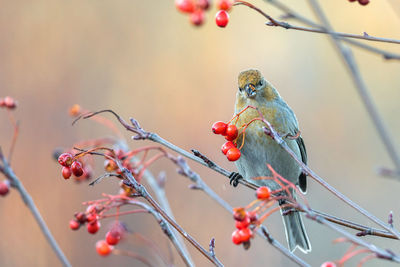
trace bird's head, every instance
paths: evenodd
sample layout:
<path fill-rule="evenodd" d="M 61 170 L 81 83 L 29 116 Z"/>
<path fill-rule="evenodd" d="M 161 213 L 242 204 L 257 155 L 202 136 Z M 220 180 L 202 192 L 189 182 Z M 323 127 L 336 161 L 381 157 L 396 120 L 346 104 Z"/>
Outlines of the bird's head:
<path fill-rule="evenodd" d="M 260 71 L 254 69 L 251 69 L 243 71 L 239 74 L 238 81 L 238 89 L 237 98 L 238 102 L 249 105 L 257 103 L 261 103 L 265 101 L 271 101 L 279 95 L 274 88 L 265 80 Z"/>

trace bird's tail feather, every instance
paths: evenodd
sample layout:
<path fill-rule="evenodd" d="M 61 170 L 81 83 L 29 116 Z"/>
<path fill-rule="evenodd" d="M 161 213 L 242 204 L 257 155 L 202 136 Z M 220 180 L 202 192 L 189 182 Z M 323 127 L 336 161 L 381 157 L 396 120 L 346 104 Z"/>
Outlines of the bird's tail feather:
<path fill-rule="evenodd" d="M 297 211 L 291 211 L 288 213 L 282 215 L 283 220 L 285 228 L 286 236 L 290 251 L 292 252 L 298 247 L 302 252 L 307 253 L 311 251 L 311 245 L 304 227 L 302 219 L 300 213 Z"/>

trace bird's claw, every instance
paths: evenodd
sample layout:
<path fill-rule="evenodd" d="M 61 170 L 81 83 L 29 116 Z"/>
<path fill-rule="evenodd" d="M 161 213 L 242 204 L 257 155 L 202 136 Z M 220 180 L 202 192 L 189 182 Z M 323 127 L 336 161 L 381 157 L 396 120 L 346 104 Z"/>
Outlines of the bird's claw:
<path fill-rule="evenodd" d="M 241 174 L 240 176 L 240 174 L 236 172 L 232 172 L 229 176 L 230 180 L 230 185 L 234 186 L 232 187 L 237 187 L 238 183 L 239 185 L 239 180 L 244 178 L 242 176 Z"/>

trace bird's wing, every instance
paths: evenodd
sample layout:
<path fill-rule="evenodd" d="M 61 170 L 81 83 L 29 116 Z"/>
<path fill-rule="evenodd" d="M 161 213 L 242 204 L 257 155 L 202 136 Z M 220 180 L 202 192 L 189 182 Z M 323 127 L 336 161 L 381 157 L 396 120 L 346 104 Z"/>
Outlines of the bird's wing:
<path fill-rule="evenodd" d="M 302 162 L 305 164 L 307 164 L 307 154 L 303 139 L 301 138 L 303 137 L 298 137 L 296 140 L 298 146 L 301 154 Z M 302 192 L 305 193 L 307 189 L 307 177 L 305 173 L 303 172 L 302 171 L 299 177 L 299 186 Z"/>
<path fill-rule="evenodd" d="M 295 139 L 300 151 L 300 155 L 303 163 L 307 165 L 307 154 L 305 145 L 303 140 L 301 136 L 299 136 L 299 137 Z M 295 136 L 299 133 L 297 119 L 294 120 L 287 120 L 285 124 L 289 126 L 291 136 L 292 135 Z M 307 175 L 303 172 L 302 171 L 299 177 L 299 186 L 302 192 L 305 193 L 307 189 Z M 296 118 L 295 114 L 293 112 L 287 104 L 285 104 L 287 112 L 288 112 L 292 115 L 290 116 Z"/>

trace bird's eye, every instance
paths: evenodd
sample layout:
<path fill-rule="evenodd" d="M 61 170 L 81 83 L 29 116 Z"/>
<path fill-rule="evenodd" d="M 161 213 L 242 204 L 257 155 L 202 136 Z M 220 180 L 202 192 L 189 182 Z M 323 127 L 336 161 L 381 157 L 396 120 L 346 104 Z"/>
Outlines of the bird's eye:
<path fill-rule="evenodd" d="M 242 92 L 244 90 L 240 87 L 239 86 L 239 91 Z"/>
<path fill-rule="evenodd" d="M 258 83 L 257 85 L 260 86 L 264 85 L 263 84 L 263 80 L 261 79 Z"/>

